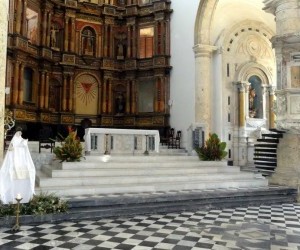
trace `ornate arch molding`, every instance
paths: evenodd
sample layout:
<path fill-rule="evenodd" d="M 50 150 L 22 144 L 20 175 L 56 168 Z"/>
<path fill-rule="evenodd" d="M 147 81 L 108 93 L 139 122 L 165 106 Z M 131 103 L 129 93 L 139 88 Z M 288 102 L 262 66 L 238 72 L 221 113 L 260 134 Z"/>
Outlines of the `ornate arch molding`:
<path fill-rule="evenodd" d="M 219 0 L 200 0 L 196 19 L 195 24 L 195 36 L 194 41 L 195 45 L 199 44 L 203 44 L 210 45 L 211 41 L 210 40 L 210 35 L 211 25 L 216 7 Z"/>
<path fill-rule="evenodd" d="M 266 85 L 271 85 L 272 83 L 272 77 L 271 73 L 267 68 L 260 64 L 254 62 L 250 62 L 242 65 L 237 69 L 237 73 L 235 77 L 235 81 L 237 82 L 239 81 L 244 82 L 248 82 L 248 81 L 251 76 L 256 75 L 261 79 L 263 84 Z"/>
<path fill-rule="evenodd" d="M 272 45 L 270 41 L 271 38 L 275 35 L 273 31 L 263 23 L 256 21 L 247 20 L 239 23 L 234 26 L 222 36 L 225 39 L 218 42 L 221 43 L 224 48 L 226 52 L 233 52 L 237 46 L 237 43 L 246 36 L 251 35 L 258 37 L 271 47 L 272 47 Z"/>

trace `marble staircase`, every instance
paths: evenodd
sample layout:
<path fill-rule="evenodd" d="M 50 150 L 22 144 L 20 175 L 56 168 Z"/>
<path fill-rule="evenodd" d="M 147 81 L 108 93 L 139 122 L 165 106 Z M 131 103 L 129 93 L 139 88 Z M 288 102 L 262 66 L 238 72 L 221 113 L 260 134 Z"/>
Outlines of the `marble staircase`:
<path fill-rule="evenodd" d="M 176 155 L 151 155 L 147 156 L 139 155 L 135 156 L 131 155 L 120 155 L 104 156 L 90 155 L 80 162 L 67 162 L 61 163 L 55 160 L 50 164 L 45 164 L 37 174 L 36 183 L 36 192 L 42 192 L 55 193 L 60 196 L 71 196 L 90 195 L 120 193 L 153 192 L 176 190 L 194 190 L 239 188 L 268 187 L 268 181 L 259 174 L 240 171 L 240 168 L 235 166 L 227 166 L 227 162 L 209 162 L 199 161 L 198 156 Z"/>

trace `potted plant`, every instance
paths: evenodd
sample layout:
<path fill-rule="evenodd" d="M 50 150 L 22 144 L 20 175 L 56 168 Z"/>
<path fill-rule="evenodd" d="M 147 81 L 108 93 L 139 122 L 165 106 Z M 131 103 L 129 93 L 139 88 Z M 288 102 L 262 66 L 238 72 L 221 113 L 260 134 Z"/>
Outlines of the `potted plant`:
<path fill-rule="evenodd" d="M 77 130 L 72 130 L 70 127 L 68 128 L 69 132 L 68 136 L 61 142 L 61 146 L 59 146 L 55 147 L 53 151 L 57 159 L 58 159 L 62 162 L 67 161 L 67 162 L 71 162 L 80 161 L 83 156 L 83 149 L 80 140 L 77 136 Z"/>
<path fill-rule="evenodd" d="M 227 152 L 225 150 L 226 146 L 226 142 L 221 142 L 217 134 L 213 133 L 215 134 L 209 134 L 209 138 L 206 140 L 205 145 L 204 144 L 201 148 L 197 148 L 195 149 L 200 159 L 204 161 L 220 161 L 226 157 L 227 156 Z"/>

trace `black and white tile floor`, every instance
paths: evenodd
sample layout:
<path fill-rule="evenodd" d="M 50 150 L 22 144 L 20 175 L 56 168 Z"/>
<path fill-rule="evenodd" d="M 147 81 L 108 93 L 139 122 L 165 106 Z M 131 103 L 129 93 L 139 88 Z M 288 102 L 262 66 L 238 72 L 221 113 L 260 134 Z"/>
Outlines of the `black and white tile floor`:
<path fill-rule="evenodd" d="M 171 249 L 177 250 L 202 249 L 242 249 L 261 250 L 265 249 L 276 250 L 287 250 L 300 249 L 300 204 L 286 204 L 280 205 L 240 208 L 191 212 L 147 215 L 125 218 L 103 219 L 97 221 L 87 220 L 75 222 L 66 222 L 55 224 L 44 224 L 32 226 L 22 225 L 20 231 L 14 233 L 8 228 L 0 228 L 0 249 L 37 249 L 42 250 L 53 249 L 62 250 L 67 249 L 90 250 L 101 249 L 105 250 L 118 249 L 125 250 L 129 249 L 140 250 L 152 249 L 156 250 Z"/>

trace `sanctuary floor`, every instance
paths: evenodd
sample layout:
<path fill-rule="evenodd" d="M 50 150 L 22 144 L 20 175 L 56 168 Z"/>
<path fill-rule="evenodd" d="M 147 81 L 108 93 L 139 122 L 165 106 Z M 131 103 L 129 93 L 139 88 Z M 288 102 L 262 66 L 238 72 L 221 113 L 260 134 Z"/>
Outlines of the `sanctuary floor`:
<path fill-rule="evenodd" d="M 0 249 L 36 249 L 43 250 L 52 249 L 63 250 L 67 249 L 90 250 L 107 250 L 118 249 L 125 250 L 129 249 L 140 250 L 158 250 L 171 249 L 175 250 L 226 249 L 247 249 L 252 250 L 256 249 L 285 250 L 300 250 L 300 204 L 284 204 L 280 205 L 238 208 L 217 210 L 201 210 L 194 212 L 185 211 L 180 213 L 158 214 L 95 220 L 86 220 L 74 222 L 65 222 L 54 224 L 44 224 L 32 226 L 22 225 L 20 231 L 13 233 L 10 228 L 0 228 Z"/>

